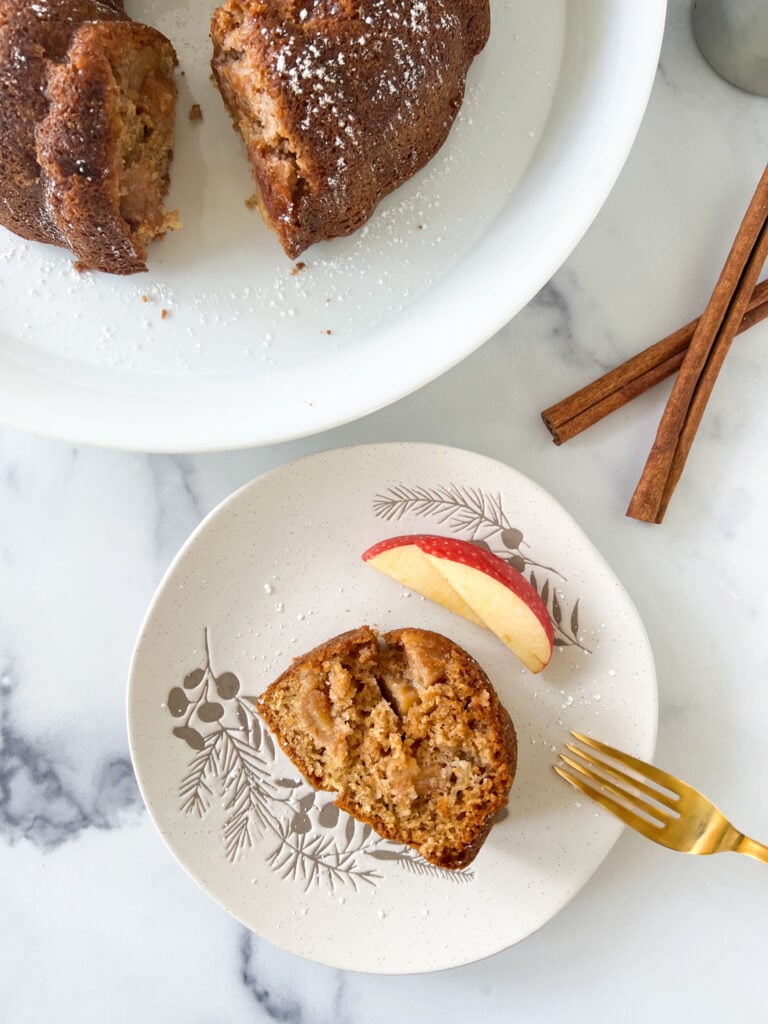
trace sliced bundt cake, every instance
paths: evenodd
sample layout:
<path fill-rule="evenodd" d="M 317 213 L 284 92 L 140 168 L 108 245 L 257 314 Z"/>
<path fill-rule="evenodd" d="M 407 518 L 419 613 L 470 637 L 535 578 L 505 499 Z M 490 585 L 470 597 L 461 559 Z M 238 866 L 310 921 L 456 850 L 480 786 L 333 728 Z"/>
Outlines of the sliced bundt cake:
<path fill-rule="evenodd" d="M 351 233 L 370 217 L 380 200 L 426 164 L 444 142 L 462 102 L 468 68 L 487 40 L 490 27 L 489 0 L 270 0 L 227 0 L 214 13 L 211 32 L 214 46 L 213 70 L 227 108 L 246 145 L 257 186 L 256 197 L 266 222 L 277 234 L 288 256 L 296 257 L 313 242 Z"/>
<path fill-rule="evenodd" d="M 124 275 L 146 269 L 146 243 L 179 225 L 176 215 L 165 210 L 162 202 L 168 188 L 174 124 L 176 55 L 169 41 L 154 29 L 129 20 L 119 0 L 0 0 L 0 224 L 25 238 L 68 247 L 82 266 Z"/>
<path fill-rule="evenodd" d="M 444 142 L 463 99 L 467 69 L 490 33 L 489 0 L 226 0 L 212 16 L 213 71 L 235 126 L 245 140 L 256 180 L 258 205 L 292 258 L 314 242 L 351 233 L 369 218 L 381 199 L 421 168 Z M 176 57 L 170 42 L 156 30 L 128 20 L 121 0 L 0 0 L 0 223 L 23 237 L 69 247 L 83 266 L 124 274 L 146 269 L 146 244 L 179 225 L 177 216 L 163 207 L 172 152 Z"/>
<path fill-rule="evenodd" d="M 374 630 L 364 627 L 332 639 L 298 660 L 260 696 L 257 708 L 290 758 L 314 787 L 337 793 L 336 805 L 360 820 L 369 823 L 380 836 L 409 845 L 430 862 L 446 868 L 462 868 L 474 858 L 490 831 L 495 815 L 505 806 L 516 769 L 516 740 L 513 724 L 482 668 L 463 649 L 442 635 L 418 629 L 397 629 L 379 638 Z"/>

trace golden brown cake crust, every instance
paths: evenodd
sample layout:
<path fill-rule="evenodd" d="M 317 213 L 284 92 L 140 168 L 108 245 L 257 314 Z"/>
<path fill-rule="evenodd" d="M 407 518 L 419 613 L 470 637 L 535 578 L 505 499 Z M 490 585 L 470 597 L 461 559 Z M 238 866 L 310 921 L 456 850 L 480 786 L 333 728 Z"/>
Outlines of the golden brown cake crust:
<path fill-rule="evenodd" d="M 314 787 L 338 793 L 336 805 L 368 824 L 382 837 L 411 846 L 430 862 L 446 868 L 462 868 L 472 861 L 485 840 L 500 809 L 505 806 L 516 768 L 517 746 L 513 724 L 483 670 L 466 651 L 442 635 L 419 629 L 394 630 L 381 637 L 367 626 L 329 640 L 293 663 L 259 698 L 258 709 L 287 754 Z"/>
<path fill-rule="evenodd" d="M 172 146 L 175 53 L 170 43 L 158 31 L 129 21 L 120 0 L 0 0 L 0 223 L 22 237 L 69 247 L 83 265 L 114 273 L 130 273 L 146 269 L 144 242 L 175 226 L 174 216 L 151 212 L 152 228 L 125 220 L 122 138 L 126 124 L 120 75 L 130 78 L 139 67 L 152 76 L 146 93 L 156 110 L 132 110 L 129 119 L 141 119 L 154 130 L 153 115 L 157 114 L 157 130 L 167 136 L 168 147 Z M 161 197 L 167 191 L 170 151 L 161 157 L 157 148 L 153 187 Z M 146 81 L 137 84 L 140 106 Z"/>
<path fill-rule="evenodd" d="M 262 212 L 289 256 L 294 258 L 313 242 L 351 233 L 370 217 L 380 200 L 425 165 L 444 142 L 462 102 L 467 69 L 487 40 L 490 28 L 489 0 L 308 0 L 300 4 L 287 0 L 227 0 L 214 14 L 211 31 L 214 47 L 213 71 L 236 128 L 244 137 L 258 187 Z"/>

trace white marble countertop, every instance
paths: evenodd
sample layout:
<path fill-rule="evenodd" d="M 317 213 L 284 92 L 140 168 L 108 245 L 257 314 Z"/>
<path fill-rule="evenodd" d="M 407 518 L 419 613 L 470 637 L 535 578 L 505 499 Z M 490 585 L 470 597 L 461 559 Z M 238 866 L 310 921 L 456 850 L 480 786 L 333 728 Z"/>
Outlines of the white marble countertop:
<path fill-rule="evenodd" d="M 623 515 L 651 442 L 666 392 L 662 387 L 561 448 L 552 445 L 538 411 L 701 311 L 768 153 L 768 102 L 736 91 L 708 70 L 691 39 L 686 0 L 672 0 L 661 63 L 644 125 L 613 193 L 577 251 L 525 311 L 473 356 L 420 392 L 364 420 L 313 438 L 260 450 L 192 457 L 143 456 L 67 446 L 5 430 L 0 435 L 0 1002 L 8 1022 L 157 1020 L 201 1024 L 212 1021 L 376 1024 L 398 1017 L 430 1021 L 677 1020 L 765 1019 L 765 921 L 768 917 L 768 868 L 744 857 L 680 857 L 626 832 L 584 890 L 551 923 L 509 951 L 468 967 L 426 976 L 374 977 L 334 971 L 281 952 L 245 930 L 210 901 L 174 862 L 147 817 L 133 777 L 126 741 L 124 695 L 130 652 L 147 603 L 169 560 L 201 517 L 241 483 L 298 455 L 346 443 L 411 439 L 465 447 L 511 464 L 548 489 L 588 533 L 629 591 L 647 626 L 657 662 L 661 707 L 657 762 L 706 791 L 746 832 L 768 841 L 768 655 L 768 605 L 765 601 L 768 420 L 768 323 L 739 338 L 730 355 L 664 526 L 644 526 Z"/>

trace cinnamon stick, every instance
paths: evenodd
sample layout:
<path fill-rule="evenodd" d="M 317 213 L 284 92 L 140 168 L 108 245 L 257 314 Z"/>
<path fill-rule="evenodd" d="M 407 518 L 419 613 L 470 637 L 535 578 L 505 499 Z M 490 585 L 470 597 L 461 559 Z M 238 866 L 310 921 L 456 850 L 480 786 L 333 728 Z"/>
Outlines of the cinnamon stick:
<path fill-rule="evenodd" d="M 768 254 L 768 165 L 766 167 L 740 227 L 710 300 L 700 319 L 682 362 L 658 428 L 654 443 L 627 511 L 627 516 L 648 522 L 661 523 L 684 466 L 707 402 L 727 352 L 747 309 L 748 303 Z"/>
<path fill-rule="evenodd" d="M 665 514 L 671 497 L 681 476 L 708 401 L 731 344 L 738 330 L 738 324 L 742 317 L 742 311 L 749 299 L 737 291 L 734 302 L 728 313 L 720 333 L 713 346 L 694 390 L 689 408 L 683 424 L 655 519 L 655 523 L 661 523 Z M 768 259 L 768 222 L 767 218 L 745 273 L 745 278 L 739 287 L 748 296 L 754 282 Z M 768 218 L 768 204 L 765 212 Z"/>
<path fill-rule="evenodd" d="M 555 444 L 560 445 L 596 423 L 673 374 L 678 370 L 699 322 L 696 318 L 660 341 L 650 346 L 592 382 L 542 412 L 542 419 L 552 435 Z M 739 334 L 768 317 L 768 279 L 756 286 L 750 299 L 747 311 L 738 328 Z"/>

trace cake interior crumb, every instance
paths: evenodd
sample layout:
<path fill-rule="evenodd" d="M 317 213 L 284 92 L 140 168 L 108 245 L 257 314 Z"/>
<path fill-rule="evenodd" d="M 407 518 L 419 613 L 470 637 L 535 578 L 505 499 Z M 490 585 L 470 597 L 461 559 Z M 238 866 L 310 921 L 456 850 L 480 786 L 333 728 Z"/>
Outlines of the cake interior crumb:
<path fill-rule="evenodd" d="M 449 851 L 461 850 L 475 839 L 479 828 L 505 805 L 511 777 L 503 736 L 489 690 L 467 668 L 466 655 L 454 646 L 446 658 L 445 638 L 420 630 L 401 630 L 394 641 L 372 641 L 324 660 L 321 667 L 310 661 L 298 665 L 289 686 L 273 696 L 271 711 L 284 747 L 297 753 L 295 760 L 320 788 L 340 794 L 337 805 L 371 824 L 380 835 L 414 845 L 425 858 L 444 864 Z"/>

